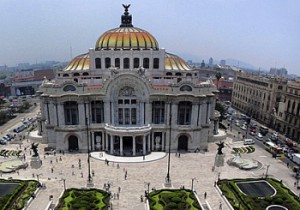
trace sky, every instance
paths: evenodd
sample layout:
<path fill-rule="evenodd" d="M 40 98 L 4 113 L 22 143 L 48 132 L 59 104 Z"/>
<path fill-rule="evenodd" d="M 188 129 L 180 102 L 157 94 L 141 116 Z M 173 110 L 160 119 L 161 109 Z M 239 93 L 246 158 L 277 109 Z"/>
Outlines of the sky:
<path fill-rule="evenodd" d="M 125 1 L 113 0 L 89 0 L 85 1 L 73 0 L 28 0 L 24 1 L 14 0 L 0 0 L 0 65 L 14 66 L 19 63 L 39 63 L 50 60 L 63 61 L 70 61 L 72 57 L 88 52 L 89 48 L 94 48 L 97 40 L 107 30 L 119 27 L 121 16 L 124 11 L 122 4 L 131 4 L 129 11 L 133 18 L 133 25 L 149 32 L 156 38 L 161 48 L 165 48 L 167 52 L 176 54 L 187 60 L 198 62 L 204 60 L 207 64 L 210 57 L 217 61 L 224 59 L 235 59 L 251 64 L 257 68 L 268 70 L 272 67 L 280 68 L 285 67 L 289 74 L 295 74 L 300 75 L 300 0 L 162 0 L 129 0 Z"/>

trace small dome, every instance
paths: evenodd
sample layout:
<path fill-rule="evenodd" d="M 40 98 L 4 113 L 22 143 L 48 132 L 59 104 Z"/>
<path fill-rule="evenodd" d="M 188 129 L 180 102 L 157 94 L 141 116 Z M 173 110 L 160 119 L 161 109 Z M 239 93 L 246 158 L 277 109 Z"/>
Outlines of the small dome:
<path fill-rule="evenodd" d="M 64 71 L 68 71 L 85 70 L 89 70 L 90 66 L 90 58 L 88 53 L 84 54 L 83 54 L 76 57 L 71 61 L 69 63 L 65 68 Z"/>
<path fill-rule="evenodd" d="M 165 69 L 168 70 L 191 70 L 191 68 L 183 59 L 176 55 L 168 53 L 166 53 L 165 56 Z"/>
<path fill-rule="evenodd" d="M 101 49 L 108 50 L 112 49 L 115 50 L 131 50 L 129 49 L 138 50 L 142 49 L 147 50 L 151 49 L 154 50 L 158 50 L 159 48 L 158 43 L 154 37 L 148 32 L 142 29 L 141 29 L 134 27 L 120 27 L 108 31 L 106 32 L 101 36 L 99 38 L 96 43 L 95 49 L 98 50 L 103 50 Z"/>

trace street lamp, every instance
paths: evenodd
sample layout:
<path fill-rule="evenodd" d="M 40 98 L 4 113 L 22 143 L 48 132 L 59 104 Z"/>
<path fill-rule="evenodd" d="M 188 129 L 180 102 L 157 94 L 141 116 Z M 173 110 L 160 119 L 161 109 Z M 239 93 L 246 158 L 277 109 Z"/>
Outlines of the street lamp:
<path fill-rule="evenodd" d="M 88 176 L 87 187 L 93 187 L 94 185 L 92 179 L 91 173 L 90 160 L 90 151 L 89 136 L 88 118 L 86 116 L 85 120 L 86 124 L 87 140 L 88 153 L 88 157 L 87 161 L 88 163 Z"/>
<path fill-rule="evenodd" d="M 39 179 L 42 174 L 36 174 L 37 178 L 37 181 L 40 182 Z"/>
<path fill-rule="evenodd" d="M 267 165 L 265 177 L 266 179 L 268 175 L 268 172 L 270 165 Z"/>
<path fill-rule="evenodd" d="M 149 192 L 150 184 L 152 183 L 148 182 L 144 182 L 144 186 L 147 186 L 147 193 L 149 196 L 150 190 Z"/>
<path fill-rule="evenodd" d="M 171 144 L 171 133 L 172 127 L 171 129 L 172 116 L 172 112 L 171 114 L 172 108 L 172 103 L 170 103 L 169 118 L 169 142 L 168 157 L 168 166 L 167 175 L 165 181 L 165 186 L 167 187 L 171 187 L 170 171 L 170 160 Z"/>
<path fill-rule="evenodd" d="M 194 180 L 196 180 L 195 176 L 194 178 L 191 179 L 192 183 L 191 189 L 193 193 L 194 190 L 194 186 L 193 183 L 194 185 Z"/>
<path fill-rule="evenodd" d="M 66 190 L 66 182 L 65 184 L 66 180 L 67 179 L 63 178 L 59 181 L 63 181 L 64 191 Z"/>

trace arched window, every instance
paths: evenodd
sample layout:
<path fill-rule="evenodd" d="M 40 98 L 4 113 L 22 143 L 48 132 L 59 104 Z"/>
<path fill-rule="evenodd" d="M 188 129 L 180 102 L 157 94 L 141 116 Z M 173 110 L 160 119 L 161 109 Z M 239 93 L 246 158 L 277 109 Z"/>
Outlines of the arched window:
<path fill-rule="evenodd" d="M 188 77 L 192 77 L 192 74 L 191 73 L 187 73 L 186 76 Z"/>
<path fill-rule="evenodd" d="M 97 69 L 101 69 L 101 59 L 100 58 L 96 58 L 95 61 L 95 68 Z"/>
<path fill-rule="evenodd" d="M 144 58 L 143 61 L 143 66 L 145 69 L 149 69 L 149 58 Z"/>
<path fill-rule="evenodd" d="M 124 64 L 124 69 L 129 69 L 130 67 L 130 62 L 129 58 L 124 58 L 123 63 L 124 61 L 123 66 Z"/>
<path fill-rule="evenodd" d="M 78 73 L 75 73 L 72 75 L 76 77 L 79 76 L 81 75 Z"/>
<path fill-rule="evenodd" d="M 165 123 L 165 115 L 164 117 L 165 111 L 165 102 L 161 101 L 153 101 L 152 104 L 152 123 L 157 124 L 161 124 Z"/>
<path fill-rule="evenodd" d="M 134 58 L 134 68 L 139 68 L 140 66 L 139 62 L 139 58 Z"/>
<path fill-rule="evenodd" d="M 175 73 L 175 76 L 181 76 L 183 75 L 179 72 Z"/>
<path fill-rule="evenodd" d="M 63 74 L 63 77 L 69 77 L 69 74 Z"/>
<path fill-rule="evenodd" d="M 115 66 L 116 68 L 120 68 L 120 58 L 115 58 Z"/>
<path fill-rule="evenodd" d="M 90 75 L 89 74 L 88 72 L 85 72 L 81 75 L 86 76 Z"/>
<path fill-rule="evenodd" d="M 106 59 L 105 57 L 105 68 L 107 68 L 111 67 L 111 60 L 108 56 Z"/>
<path fill-rule="evenodd" d="M 153 61 L 153 69 L 159 69 L 159 58 L 154 58 Z"/>

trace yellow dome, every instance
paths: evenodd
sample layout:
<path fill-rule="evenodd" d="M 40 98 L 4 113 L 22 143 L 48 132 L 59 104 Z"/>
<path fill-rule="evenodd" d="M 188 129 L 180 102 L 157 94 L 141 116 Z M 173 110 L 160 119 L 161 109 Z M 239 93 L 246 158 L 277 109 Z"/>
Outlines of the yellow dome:
<path fill-rule="evenodd" d="M 154 50 L 158 50 L 159 48 L 158 43 L 154 37 L 148 32 L 144 30 L 134 27 L 120 27 L 108 31 L 106 32 L 97 40 L 95 48 L 97 50 L 102 50 L 100 49 L 108 50 L 112 49 L 117 50 L 131 50 L 129 49 L 138 50 L 142 49 L 147 50 L 151 49 Z"/>
<path fill-rule="evenodd" d="M 68 71 L 85 70 L 89 70 L 90 66 L 90 59 L 89 54 L 83 54 L 81 55 L 80 55 L 76 57 L 71 61 L 69 63 L 65 68 L 64 71 Z"/>
<path fill-rule="evenodd" d="M 148 50 L 158 50 L 159 48 L 158 43 L 154 37 L 148 32 L 142 29 L 137 28 L 132 26 L 132 16 L 129 14 L 128 9 L 130 7 L 130 3 L 129 5 L 123 5 L 125 11 L 121 18 L 121 24 L 119 28 L 112 29 L 108 31 L 101 35 L 97 41 L 95 46 L 95 50 L 112 50 L 110 49 L 117 50 L 141 50 L 139 49 Z"/>
<path fill-rule="evenodd" d="M 191 68 L 183 59 L 178 56 L 174 55 L 175 54 L 166 53 L 165 56 L 165 69 L 168 70 L 191 70 Z"/>

